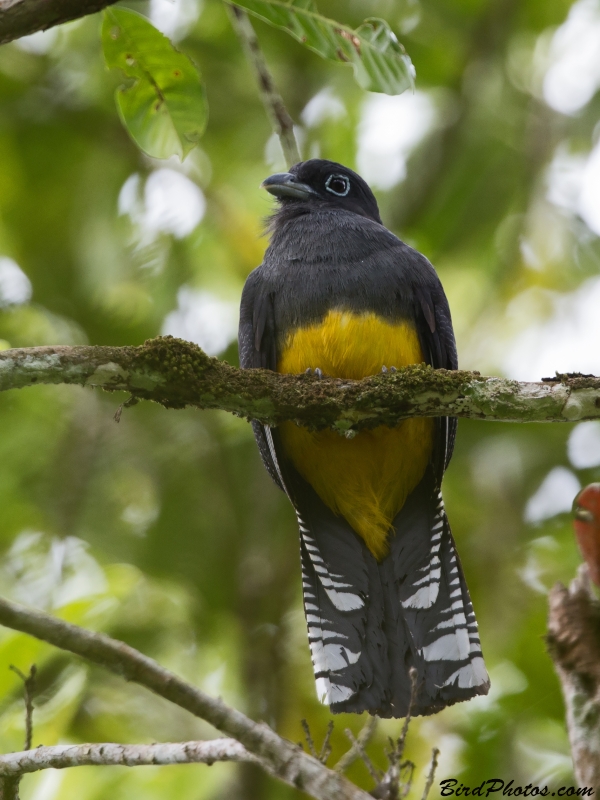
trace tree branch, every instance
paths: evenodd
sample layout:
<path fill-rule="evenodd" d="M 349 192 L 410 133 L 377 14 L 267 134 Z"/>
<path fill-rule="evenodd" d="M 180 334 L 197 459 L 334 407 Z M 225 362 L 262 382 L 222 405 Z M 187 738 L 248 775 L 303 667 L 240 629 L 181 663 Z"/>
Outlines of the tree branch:
<path fill-rule="evenodd" d="M 594 597 L 586 564 L 580 566 L 578 575 L 568 589 L 559 583 L 554 586 L 549 595 L 549 613 L 547 645 L 561 683 L 567 714 L 567 724 L 576 779 L 580 787 L 592 787 L 596 792 L 600 791 L 600 603 Z"/>
<path fill-rule="evenodd" d="M 0 45 L 33 33 L 50 28 L 57 25 L 98 12 L 107 6 L 113 4 L 117 0 L 0 0 Z"/>
<path fill-rule="evenodd" d="M 0 778 L 0 800 L 20 800 L 19 795 L 19 786 L 21 778 L 20 774 L 12 777 Z"/>
<path fill-rule="evenodd" d="M 226 0 L 226 5 L 228 9 L 232 23 L 254 72 L 260 96 L 273 130 L 279 138 L 286 162 L 290 166 L 301 160 L 294 132 L 293 121 L 286 108 L 282 97 L 278 91 L 261 49 L 256 34 L 246 11 L 231 3 Z"/>
<path fill-rule="evenodd" d="M 178 743 L 159 743 L 143 745 L 125 745 L 113 743 L 86 744 L 76 745 L 41 746 L 33 750 L 0 755 L 0 779 L 52 768 L 57 769 L 94 765 L 103 766 L 120 766 L 171 765 L 186 763 L 202 763 L 210 765 L 218 761 L 230 761 L 260 763 L 259 759 L 244 748 L 237 740 L 230 738 L 222 738 L 206 741 L 194 741 Z"/>
<path fill-rule="evenodd" d="M 393 426 L 406 417 L 447 415 L 486 420 L 518 422 L 560 422 L 600 418 L 600 378 L 563 375 L 551 382 L 525 383 L 494 377 L 484 377 L 475 372 L 436 370 L 424 365 L 416 365 L 383 375 L 356 381 L 279 374 L 266 370 L 240 370 L 207 355 L 197 345 L 170 337 L 152 339 L 139 347 L 109 347 L 97 346 L 25 348 L 0 352 L 0 391 L 38 384 L 76 384 L 130 392 L 133 399 L 153 400 L 168 408 L 196 407 L 206 409 L 221 409 L 271 426 L 290 420 L 314 430 L 333 428 L 351 437 L 357 430 L 384 425 Z"/>
<path fill-rule="evenodd" d="M 25 714 L 25 739 L 24 750 L 30 750 L 32 745 L 33 731 L 33 698 L 36 688 L 36 680 L 37 668 L 35 664 L 31 665 L 29 675 L 25 675 L 20 669 L 13 665 L 9 665 L 9 669 L 19 676 L 23 682 L 24 688 Z"/>
<path fill-rule="evenodd" d="M 319 800 L 368 800 L 369 796 L 338 773 L 328 769 L 316 759 L 307 754 L 298 746 L 280 737 L 266 723 L 256 723 L 240 712 L 228 706 L 220 699 L 213 698 L 174 675 L 154 661 L 124 643 L 65 622 L 39 611 L 34 611 L 0 598 L 0 624 L 24 632 L 108 669 L 147 688 L 156 694 L 185 709 L 241 743 L 269 774 Z"/>

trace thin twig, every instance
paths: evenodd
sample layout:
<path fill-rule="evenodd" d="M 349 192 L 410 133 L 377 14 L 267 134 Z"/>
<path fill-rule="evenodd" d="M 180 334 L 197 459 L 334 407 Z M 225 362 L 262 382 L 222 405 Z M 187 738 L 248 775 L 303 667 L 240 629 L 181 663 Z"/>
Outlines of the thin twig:
<path fill-rule="evenodd" d="M 417 691 L 417 678 L 418 674 L 416 669 L 414 666 L 409 669 L 409 676 L 411 683 L 411 694 L 407 714 L 404 720 L 403 727 L 394 749 L 394 756 L 396 760 L 396 763 L 400 763 L 404 752 L 407 734 L 412 716 L 412 712 L 415 703 Z"/>
<path fill-rule="evenodd" d="M 330 744 L 330 740 L 334 729 L 334 724 L 333 720 L 329 720 L 328 726 L 321 749 L 319 753 L 318 758 L 321 763 L 326 764 L 330 754 L 331 754 L 332 748 Z"/>
<path fill-rule="evenodd" d="M 314 758 L 318 758 L 318 756 L 310 730 L 310 728 L 306 719 L 302 719 L 301 722 L 304 731 L 305 737 L 310 753 Z"/>
<path fill-rule="evenodd" d="M 417 680 L 418 674 L 416 668 L 410 667 L 409 674 L 411 685 L 411 690 L 408 710 L 403 725 L 401 733 L 397 740 L 389 738 L 390 749 L 387 754 L 389 767 L 381 777 L 377 785 L 371 794 L 375 797 L 385 800 L 399 800 L 406 797 L 411 788 L 413 779 L 415 764 L 409 760 L 402 762 L 408 731 L 417 694 Z M 403 773 L 407 774 L 407 778 L 403 779 Z"/>
<path fill-rule="evenodd" d="M 136 405 L 140 402 L 138 398 L 132 395 L 128 400 L 120 404 L 117 409 L 113 417 L 113 418 L 116 423 L 120 423 L 121 418 L 122 414 L 124 408 L 128 408 L 132 407 Z"/>
<path fill-rule="evenodd" d="M 360 756 L 359 750 L 354 744 L 339 760 L 332 768 L 337 772 L 344 773 Z M 368 744 L 376 729 L 379 718 L 375 715 L 373 716 L 368 716 L 366 721 L 358 736 L 358 741 L 363 748 Z"/>
<path fill-rule="evenodd" d="M 374 780 L 378 783 L 382 780 L 383 774 L 373 763 L 364 748 L 363 743 L 358 740 L 349 729 L 345 729 L 345 733 L 360 757 L 362 759 Z"/>
<path fill-rule="evenodd" d="M 36 682 L 37 666 L 35 664 L 31 665 L 28 677 L 16 666 L 10 664 L 9 669 L 16 673 L 22 679 L 24 686 L 24 694 L 26 714 L 25 719 L 25 729 L 26 733 L 25 738 L 24 750 L 31 750 L 33 731 L 33 698 L 36 687 Z"/>
<path fill-rule="evenodd" d="M 258 85 L 260 96 L 273 129 L 279 138 L 286 162 L 290 166 L 301 160 L 297 142 L 295 137 L 293 121 L 276 86 L 247 13 L 236 5 L 226 2 L 232 23 L 248 59 L 254 71 Z"/>
<path fill-rule="evenodd" d="M 415 766 L 414 762 L 408 760 L 399 765 L 398 793 L 398 798 L 405 798 L 409 793 L 411 789 L 414 776 Z M 403 779 L 403 773 L 407 775 Z"/>
<path fill-rule="evenodd" d="M 19 676 L 23 682 L 24 689 L 25 711 L 25 741 L 24 748 L 26 752 L 31 749 L 33 733 L 33 696 L 35 692 L 37 668 L 35 664 L 31 665 L 29 675 L 25 675 L 19 668 L 11 664 L 8 668 Z M 23 770 L 17 769 L 4 778 L 0 777 L 0 800 L 19 800 L 19 788 Z"/>
<path fill-rule="evenodd" d="M 433 748 L 432 753 L 432 758 L 429 772 L 426 781 L 422 798 L 422 800 L 426 800 L 432 787 L 434 781 L 436 769 L 438 764 L 438 757 L 441 751 L 437 748 Z"/>
<path fill-rule="evenodd" d="M 42 612 L 28 609 L 0 597 L 0 624 L 29 634 L 104 667 L 147 688 L 198 717 L 207 721 L 220 731 L 236 739 L 251 753 L 268 773 L 320 800 L 366 800 L 367 794 L 337 773 L 329 770 L 294 744 L 280 737 L 267 724 L 254 722 L 242 713 L 187 683 L 146 656 L 125 644 L 100 633 L 92 632 L 53 617 Z"/>
<path fill-rule="evenodd" d="M 400 768 L 397 763 L 391 761 L 390 765 L 385 773 L 371 792 L 371 796 L 383 800 L 399 800 Z"/>

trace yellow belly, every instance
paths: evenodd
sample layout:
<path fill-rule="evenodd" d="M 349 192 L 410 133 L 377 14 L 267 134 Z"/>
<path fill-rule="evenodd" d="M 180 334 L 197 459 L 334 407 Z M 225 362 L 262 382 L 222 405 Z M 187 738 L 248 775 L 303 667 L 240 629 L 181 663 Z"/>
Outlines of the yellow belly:
<path fill-rule="evenodd" d="M 285 453 L 327 506 L 346 519 L 379 561 L 388 553 L 388 536 L 392 521 L 422 477 L 430 458 L 433 442 L 433 421 L 429 418 L 413 418 L 402 422 L 393 429 L 381 426 L 371 431 L 360 432 L 352 439 L 347 439 L 332 431 L 311 432 L 292 423 L 283 423 L 279 428 Z M 408 323 L 390 324 L 373 313 L 358 314 L 334 309 L 320 323 L 291 332 L 283 344 L 277 368 L 278 372 L 296 374 L 319 367 L 327 376 L 356 379 L 380 373 L 382 365 L 399 367 L 424 361 L 416 330 Z"/>

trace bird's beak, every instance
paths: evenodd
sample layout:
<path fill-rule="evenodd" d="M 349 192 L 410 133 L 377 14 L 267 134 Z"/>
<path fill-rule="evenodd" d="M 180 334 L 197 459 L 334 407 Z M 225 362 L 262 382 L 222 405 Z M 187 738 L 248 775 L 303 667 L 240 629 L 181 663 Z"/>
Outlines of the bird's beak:
<path fill-rule="evenodd" d="M 290 173 L 277 173 L 264 180 L 261 186 L 277 198 L 307 199 L 317 194 L 311 187 L 296 180 L 295 176 Z"/>

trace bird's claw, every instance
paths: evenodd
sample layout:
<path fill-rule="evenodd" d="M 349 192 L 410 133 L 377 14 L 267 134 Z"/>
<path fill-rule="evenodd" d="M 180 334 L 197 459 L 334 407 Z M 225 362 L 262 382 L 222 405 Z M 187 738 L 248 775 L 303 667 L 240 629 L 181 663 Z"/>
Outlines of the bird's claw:
<path fill-rule="evenodd" d="M 383 365 L 381 371 L 383 374 L 388 373 L 388 371 L 392 373 L 396 373 L 397 372 L 397 368 L 395 366 L 391 366 L 388 370 L 387 366 Z"/>
<path fill-rule="evenodd" d="M 321 369 L 317 367 L 313 370 L 312 368 L 308 368 L 305 370 L 305 374 L 308 375 L 313 375 L 313 373 L 319 379 L 323 378 L 323 374 Z"/>

